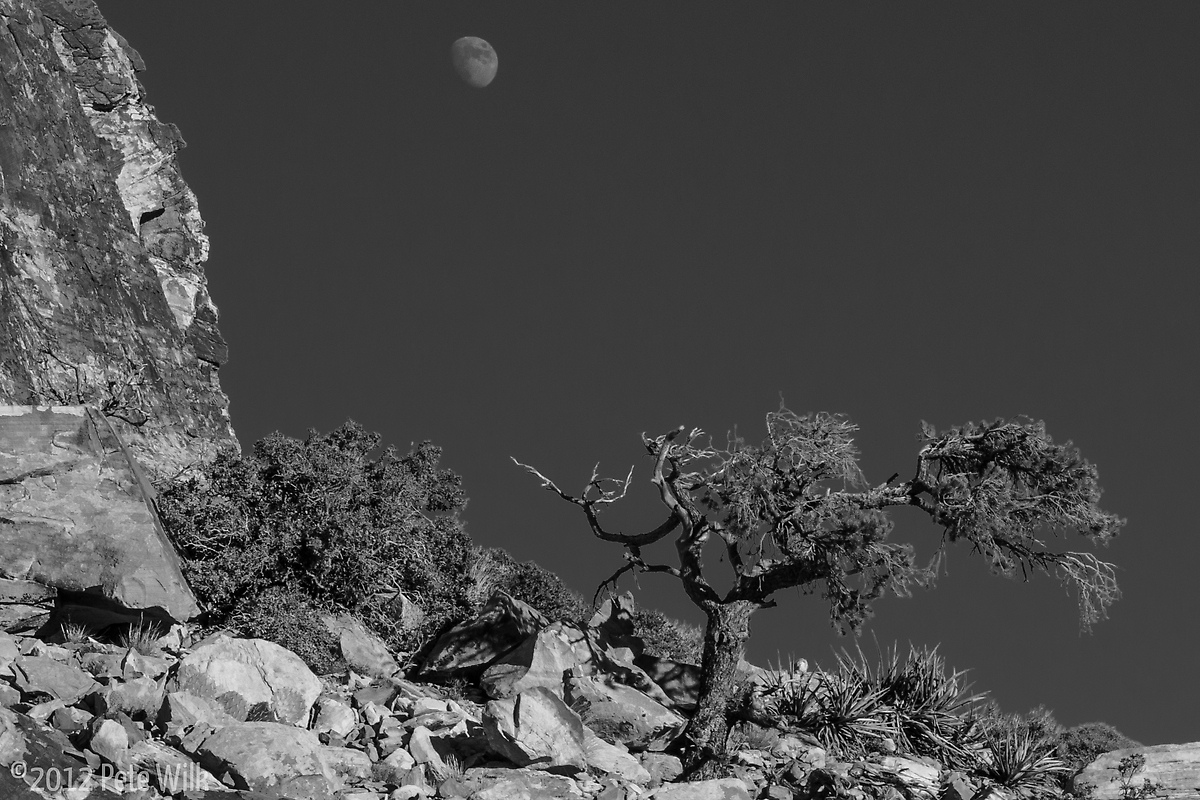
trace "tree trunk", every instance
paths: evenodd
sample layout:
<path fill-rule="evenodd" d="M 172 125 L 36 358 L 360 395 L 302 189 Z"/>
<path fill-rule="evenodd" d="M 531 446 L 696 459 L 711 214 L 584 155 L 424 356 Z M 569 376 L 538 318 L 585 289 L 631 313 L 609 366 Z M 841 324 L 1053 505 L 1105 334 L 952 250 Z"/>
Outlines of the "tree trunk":
<path fill-rule="evenodd" d="M 734 601 L 729 603 L 713 605 L 708 609 L 701 669 L 701 682 L 697 708 L 685 730 L 685 739 L 688 743 L 684 756 L 685 775 L 691 780 L 701 780 L 717 776 L 726 748 L 730 725 L 730 714 L 742 700 L 738 684 L 741 676 L 738 669 L 749 635 L 749 620 L 756 606 L 748 601 Z"/>

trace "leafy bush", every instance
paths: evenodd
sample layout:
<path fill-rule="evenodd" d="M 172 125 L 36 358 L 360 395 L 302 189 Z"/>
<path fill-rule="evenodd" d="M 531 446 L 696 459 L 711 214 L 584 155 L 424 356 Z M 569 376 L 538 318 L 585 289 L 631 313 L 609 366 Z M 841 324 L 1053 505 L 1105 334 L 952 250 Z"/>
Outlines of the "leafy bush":
<path fill-rule="evenodd" d="M 635 633 L 644 641 L 645 651 L 650 655 L 690 664 L 699 664 L 702 656 L 704 631 L 702 627 L 673 619 L 654 609 L 637 609 L 634 614 Z"/>
<path fill-rule="evenodd" d="M 185 576 L 201 600 L 207 625 L 235 619 L 270 630 L 267 618 L 274 614 L 277 631 L 309 631 L 304 603 L 264 604 L 262 595 L 276 589 L 293 598 L 306 598 L 317 608 L 343 608 L 357 614 L 395 649 L 413 648 L 430 632 L 468 613 L 467 595 L 471 543 L 457 515 L 466 504 L 458 475 L 438 468 L 441 450 L 425 441 L 404 457 L 389 446 L 377 460 L 371 457 L 381 439 L 350 420 L 328 435 L 311 431 L 303 441 L 275 433 L 257 442 L 250 456 L 225 451 L 199 475 L 159 485 L 158 508 L 166 529 L 181 555 Z M 418 631 L 403 630 L 391 602 L 400 591 L 423 607 L 426 616 Z"/>
<path fill-rule="evenodd" d="M 1077 774 L 1100 755 L 1115 750 L 1141 746 L 1140 743 L 1126 737 L 1113 726 L 1103 722 L 1091 722 L 1072 727 L 1059 735 L 1056 745 L 1056 755 L 1071 767 L 1073 774 Z"/>
<path fill-rule="evenodd" d="M 495 589 L 500 589 L 535 608 L 552 620 L 561 620 L 585 626 L 593 612 L 591 606 L 583 596 L 570 588 L 555 574 L 532 561 L 518 562 L 506 551 L 499 547 L 477 551 L 471 572 L 474 581 L 476 602 L 483 603 Z"/>
<path fill-rule="evenodd" d="M 533 561 L 518 562 L 503 548 L 488 548 L 475 551 L 470 571 L 471 585 L 469 592 L 472 609 L 476 611 L 497 588 L 535 608 L 552 620 L 568 621 L 585 628 L 596 609 L 583 595 L 567 586 L 557 575 Z M 703 643 L 703 628 L 672 619 L 655 609 L 637 609 L 634 614 L 635 633 L 644 641 L 646 652 L 659 657 L 692 664 L 699 664 Z"/>
<path fill-rule="evenodd" d="M 340 654 L 340 645 L 322 621 L 320 613 L 307 596 L 298 591 L 272 587 L 259 594 L 230 620 L 241 636 L 268 639 L 296 653 L 318 676 L 344 672 L 347 666 Z"/>

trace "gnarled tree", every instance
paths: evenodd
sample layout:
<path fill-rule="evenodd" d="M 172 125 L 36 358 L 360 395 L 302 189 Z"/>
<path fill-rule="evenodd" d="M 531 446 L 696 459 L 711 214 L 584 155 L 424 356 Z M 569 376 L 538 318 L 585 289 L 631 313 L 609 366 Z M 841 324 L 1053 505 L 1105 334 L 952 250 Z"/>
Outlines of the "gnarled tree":
<path fill-rule="evenodd" d="M 683 427 L 655 438 L 641 437 L 653 464 L 652 480 L 667 511 L 665 519 L 645 532 L 625 533 L 603 527 L 600 511 L 626 496 L 634 470 L 623 479 L 601 479 L 596 469 L 580 496 L 568 494 L 534 468 L 516 461 L 562 498 L 582 508 L 594 536 L 624 546 L 626 563 L 604 583 L 611 583 L 628 570 L 675 576 L 706 618 L 699 704 L 685 732 L 685 769 L 695 777 L 710 775 L 725 751 L 730 725 L 745 699 L 738 672 L 755 610 L 774 606 L 773 594 L 792 587 L 822 587 L 835 625 L 854 632 L 871 613 L 871 603 L 887 592 L 906 596 L 912 586 L 931 584 L 948 544 L 961 540 L 989 561 L 995 574 L 1042 571 L 1076 588 L 1084 628 L 1104 616 L 1106 607 L 1119 597 L 1113 566 L 1086 552 L 1056 552 L 1042 538 L 1073 531 L 1103 543 L 1117 534 L 1124 520 L 1100 510 L 1096 469 L 1070 444 L 1054 444 L 1042 423 L 1023 419 L 964 425 L 941 432 L 924 423 L 913 476 L 898 483 L 899 473 L 880 485 L 869 486 L 860 470 L 852 435 L 858 428 L 842 416 L 826 413 L 798 415 L 783 407 L 767 415 L 767 439 L 757 446 L 731 436 L 724 448 L 714 447 L 697 428 L 685 437 Z M 908 506 L 922 510 L 942 531 L 932 562 L 918 566 L 912 545 L 889 543 L 891 509 Z M 733 576 L 720 590 L 706 575 L 703 550 L 712 538 L 722 542 Z M 648 563 L 641 549 L 674 535 L 677 563 Z"/>

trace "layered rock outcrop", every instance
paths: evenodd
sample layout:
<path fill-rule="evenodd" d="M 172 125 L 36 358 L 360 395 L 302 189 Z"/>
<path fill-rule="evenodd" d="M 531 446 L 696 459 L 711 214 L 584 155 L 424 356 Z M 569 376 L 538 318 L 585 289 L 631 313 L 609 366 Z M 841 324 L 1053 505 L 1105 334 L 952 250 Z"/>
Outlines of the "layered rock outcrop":
<path fill-rule="evenodd" d="M 121 620 L 120 610 L 134 610 L 151 619 L 190 619 L 200 610 L 181 572 L 178 558 L 159 521 L 151 499 L 152 490 L 108 419 L 93 409 L 78 406 L 43 408 L 0 405 L 0 588 L 9 587 L 13 602 L 0 601 L 0 623 L 6 628 L 55 605 L 74 621 L 98 629 Z M 14 587 L 42 587 L 40 594 L 31 588 L 19 593 Z"/>
<path fill-rule="evenodd" d="M 144 67 L 139 56 L 106 22 L 91 0 L 0 0 L 0 217 L 0 405 L 90 405 L 107 415 L 136 458 L 151 472 L 174 472 L 186 464 L 210 457 L 223 442 L 236 446 L 217 372 L 228 356 L 202 271 L 209 249 L 193 194 L 181 178 L 174 154 L 185 145 L 176 128 L 157 119 L 135 74 Z"/>
<path fill-rule="evenodd" d="M 1138 793 L 1148 784 L 1153 787 L 1147 794 L 1154 797 L 1165 797 L 1180 800 L 1197 800 L 1200 796 L 1200 742 L 1168 744 L 1120 749 L 1100 755 L 1073 780 L 1076 791 L 1082 796 L 1090 790 L 1093 800 L 1120 800 L 1124 798 L 1144 796 Z"/>

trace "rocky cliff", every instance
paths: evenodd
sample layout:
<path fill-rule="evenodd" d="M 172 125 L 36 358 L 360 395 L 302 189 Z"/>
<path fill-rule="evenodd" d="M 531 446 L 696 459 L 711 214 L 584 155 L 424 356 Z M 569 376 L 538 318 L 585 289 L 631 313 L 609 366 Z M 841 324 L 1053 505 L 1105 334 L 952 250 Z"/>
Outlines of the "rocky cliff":
<path fill-rule="evenodd" d="M 211 456 L 222 442 L 236 445 L 217 371 L 228 355 L 202 270 L 209 250 L 194 195 L 181 178 L 175 154 L 185 145 L 176 128 L 157 119 L 135 74 L 144 68 L 139 55 L 108 25 L 92 0 L 0 0 L 0 279 L 0 405 L 89 405 L 104 413 L 141 464 L 156 472 L 173 472 L 188 463 Z"/>

